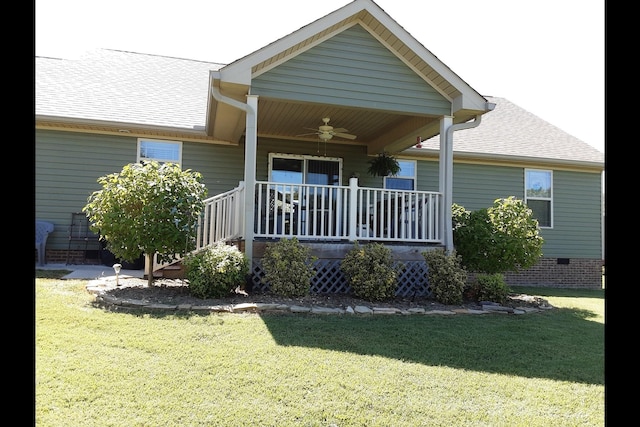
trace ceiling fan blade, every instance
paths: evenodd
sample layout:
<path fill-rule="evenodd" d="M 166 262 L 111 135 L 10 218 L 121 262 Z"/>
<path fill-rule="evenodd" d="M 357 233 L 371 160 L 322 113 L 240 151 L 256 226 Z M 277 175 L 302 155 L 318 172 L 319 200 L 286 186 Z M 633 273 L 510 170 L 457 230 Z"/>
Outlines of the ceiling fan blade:
<path fill-rule="evenodd" d="M 353 140 L 356 139 L 356 135 L 349 134 L 340 132 L 333 132 L 333 135 L 337 137 Z"/>
<path fill-rule="evenodd" d="M 335 128 L 331 130 L 334 134 L 339 133 L 344 133 L 348 132 L 348 130 L 344 128 Z"/>
<path fill-rule="evenodd" d="M 305 136 L 314 135 L 318 135 L 318 132 L 313 132 L 311 133 L 299 134 L 295 136 Z"/>

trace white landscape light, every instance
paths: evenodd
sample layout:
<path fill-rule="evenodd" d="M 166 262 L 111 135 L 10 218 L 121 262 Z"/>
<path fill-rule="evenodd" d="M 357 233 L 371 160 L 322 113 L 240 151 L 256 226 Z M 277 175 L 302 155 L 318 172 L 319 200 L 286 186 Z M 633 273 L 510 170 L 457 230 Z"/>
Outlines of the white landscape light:
<path fill-rule="evenodd" d="M 119 274 L 122 267 L 122 265 L 118 263 L 117 263 L 113 265 L 113 268 L 115 272 L 116 276 L 116 286 L 119 286 Z"/>

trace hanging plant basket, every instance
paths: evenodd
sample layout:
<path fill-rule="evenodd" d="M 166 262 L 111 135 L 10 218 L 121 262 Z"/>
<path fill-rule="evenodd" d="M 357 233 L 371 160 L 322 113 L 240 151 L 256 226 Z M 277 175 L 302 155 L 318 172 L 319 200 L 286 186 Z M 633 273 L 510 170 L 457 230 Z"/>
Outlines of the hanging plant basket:
<path fill-rule="evenodd" d="M 369 161 L 368 173 L 373 176 L 393 176 L 397 174 L 400 170 L 400 165 L 395 157 L 383 151 L 374 158 Z"/>

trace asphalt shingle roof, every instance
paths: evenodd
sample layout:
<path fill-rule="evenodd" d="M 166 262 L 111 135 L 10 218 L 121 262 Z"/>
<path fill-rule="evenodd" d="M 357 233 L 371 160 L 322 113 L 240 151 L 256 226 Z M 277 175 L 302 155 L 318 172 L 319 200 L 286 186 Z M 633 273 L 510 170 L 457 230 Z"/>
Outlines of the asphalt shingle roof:
<path fill-rule="evenodd" d="M 104 49 L 97 49 L 77 60 L 66 60 L 36 57 L 36 114 L 62 117 L 119 122 L 197 130 L 203 130 L 206 122 L 209 79 L 209 71 L 219 69 L 222 64 Z"/>
<path fill-rule="evenodd" d="M 568 160 L 576 162 L 587 162 L 604 163 L 604 154 L 595 148 L 504 98 L 486 96 L 488 101 L 496 104 L 495 110 L 483 115 L 481 123 L 478 127 L 455 132 L 453 138 L 454 153 L 482 154 L 524 158 L 539 158 L 557 160 Z M 439 146 L 439 136 L 422 142 L 424 148 L 437 150 Z"/>

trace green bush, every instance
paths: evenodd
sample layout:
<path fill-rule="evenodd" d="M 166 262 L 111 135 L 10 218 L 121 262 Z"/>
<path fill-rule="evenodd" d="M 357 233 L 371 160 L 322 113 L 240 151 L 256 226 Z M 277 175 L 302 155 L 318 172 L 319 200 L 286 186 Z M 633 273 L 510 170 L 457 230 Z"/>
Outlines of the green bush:
<path fill-rule="evenodd" d="M 403 263 L 394 264 L 390 249 L 379 243 L 368 243 L 362 247 L 356 241 L 354 247 L 345 255 L 340 267 L 348 282 L 354 295 L 360 298 L 371 301 L 379 301 L 394 298 L 397 287 L 397 277 L 404 268 Z"/>
<path fill-rule="evenodd" d="M 491 274 L 529 268 L 537 263 L 542 254 L 542 247 L 544 240 L 539 232 L 538 222 L 533 216 L 532 212 L 523 201 L 511 196 L 503 199 L 496 199 L 492 207 L 469 212 L 457 205 L 452 205 L 453 229 L 453 239 L 456 252 L 460 255 L 464 266 L 469 271 Z"/>
<path fill-rule="evenodd" d="M 269 284 L 270 291 L 275 294 L 290 297 L 304 296 L 310 294 L 310 281 L 315 275 L 314 263 L 318 259 L 310 254 L 310 248 L 303 245 L 295 237 L 291 239 L 282 239 L 275 243 L 271 243 L 267 244 L 264 255 L 261 262 L 265 274 L 262 281 Z"/>
<path fill-rule="evenodd" d="M 441 303 L 451 305 L 459 304 L 463 302 L 463 295 L 465 288 L 467 276 L 467 272 L 462 266 L 460 257 L 454 250 L 448 255 L 444 250 L 438 249 L 433 249 L 422 253 L 427 264 L 428 272 L 428 279 L 431 291 L 435 300 Z"/>
<path fill-rule="evenodd" d="M 238 287 L 244 288 L 249 270 L 249 262 L 245 255 L 235 246 L 220 243 L 206 248 L 194 253 L 187 254 L 183 260 L 184 267 L 190 293 L 198 298 L 217 298 L 227 296 Z"/>
<path fill-rule="evenodd" d="M 478 274 L 472 284 L 465 290 L 465 294 L 467 297 L 476 301 L 490 301 L 502 304 L 507 300 L 508 295 L 511 291 L 504 279 L 504 275 L 500 273 L 496 273 L 494 274 Z"/>

